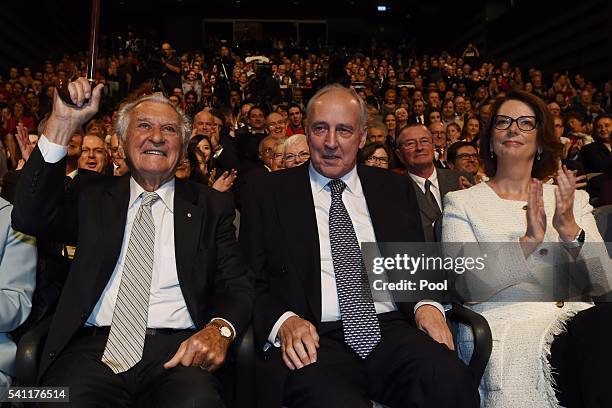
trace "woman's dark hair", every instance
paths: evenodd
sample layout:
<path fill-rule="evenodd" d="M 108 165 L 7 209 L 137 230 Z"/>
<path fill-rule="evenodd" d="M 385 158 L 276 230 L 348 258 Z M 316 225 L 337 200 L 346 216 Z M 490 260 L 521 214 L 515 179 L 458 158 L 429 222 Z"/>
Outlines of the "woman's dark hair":
<path fill-rule="evenodd" d="M 197 173 L 202 174 L 199 168 L 197 160 L 197 156 L 195 156 L 196 160 L 192 161 L 189 155 L 189 148 L 196 149 L 197 151 L 195 154 L 199 154 L 197 152 L 201 152 L 198 147 L 199 143 L 203 140 L 207 140 L 207 141 L 211 147 L 211 153 L 209 157 L 206 161 L 206 166 L 208 174 L 202 175 L 204 178 L 203 184 L 210 184 L 209 180 L 215 182 L 212 180 L 211 173 L 215 166 L 212 149 L 212 144 L 210 139 L 207 135 L 198 134 L 192 137 L 188 145 L 188 157 L 190 160 L 190 164 L 192 168 L 192 178 L 194 174 L 194 164 L 197 168 Z M 203 152 L 202 157 L 203 160 Z"/>
<path fill-rule="evenodd" d="M 375 153 L 378 148 L 383 149 L 387 153 L 388 159 L 388 167 L 391 168 L 393 167 L 393 154 L 390 149 L 386 144 L 382 143 L 371 143 L 373 144 L 368 144 L 362 149 L 358 152 L 358 164 L 365 164 L 366 160 Z"/>
<path fill-rule="evenodd" d="M 440 115 L 440 119 L 442 122 L 443 118 L 442 113 L 440 109 L 436 108 L 430 108 L 429 110 L 428 108 L 424 114 L 425 122 L 425 126 L 428 127 L 432 124 L 430 117 L 431 113 L 436 112 Z"/>
<path fill-rule="evenodd" d="M 480 131 L 482 131 L 483 125 L 482 126 L 482 121 L 476 116 L 469 116 L 465 121 L 461 132 L 460 141 L 466 141 L 467 136 L 469 135 L 468 131 L 468 123 L 470 120 L 474 120 L 478 121 Z M 478 134 L 471 142 L 475 143 L 477 138 L 478 138 Z"/>
<path fill-rule="evenodd" d="M 485 166 L 486 175 L 490 177 L 494 177 L 497 169 L 497 156 L 491 153 L 491 141 L 494 129 L 494 119 L 503 103 L 510 100 L 516 100 L 524 103 L 532 109 L 536 117 L 536 140 L 541 152 L 538 159 L 534 159 L 531 176 L 535 178 L 541 179 L 555 174 L 558 169 L 558 162 L 561 155 L 563 146 L 561 142 L 555 138 L 554 131 L 554 123 L 553 118 L 544 102 L 538 97 L 532 94 L 522 91 L 511 91 L 503 98 L 496 100 L 493 105 L 490 118 L 481 130 L 480 137 L 480 154 Z"/>

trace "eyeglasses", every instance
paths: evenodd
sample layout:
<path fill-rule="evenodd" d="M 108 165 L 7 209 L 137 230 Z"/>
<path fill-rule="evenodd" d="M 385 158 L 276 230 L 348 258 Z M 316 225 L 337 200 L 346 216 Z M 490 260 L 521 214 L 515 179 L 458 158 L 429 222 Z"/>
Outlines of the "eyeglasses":
<path fill-rule="evenodd" d="M 530 131 L 534 129 L 537 125 L 537 118 L 534 116 L 520 116 L 515 119 L 508 116 L 502 115 L 496 115 L 493 119 L 493 123 L 495 128 L 499 130 L 504 130 L 509 129 L 513 122 L 516 122 L 518 128 L 523 131 Z"/>
<path fill-rule="evenodd" d="M 471 154 L 466 153 L 462 153 L 457 155 L 456 158 L 462 160 L 468 160 L 470 159 L 479 160 L 479 155 L 475 153 Z"/>
<path fill-rule="evenodd" d="M 297 157 L 304 161 L 309 159 L 310 157 L 310 153 L 305 151 L 303 151 L 297 154 L 291 154 L 293 153 L 286 154 L 284 158 L 286 162 L 291 162 L 297 159 Z"/>
<path fill-rule="evenodd" d="M 382 164 L 387 164 L 389 160 L 388 159 L 387 157 L 382 157 L 372 156 L 374 155 L 367 157 L 366 161 L 371 163 L 376 162 Z"/>
<path fill-rule="evenodd" d="M 433 143 L 431 139 L 422 139 L 418 141 L 416 140 L 411 140 L 399 144 L 399 148 L 405 150 L 412 150 L 416 149 L 417 145 L 418 144 L 419 144 L 424 147 L 429 146 Z"/>

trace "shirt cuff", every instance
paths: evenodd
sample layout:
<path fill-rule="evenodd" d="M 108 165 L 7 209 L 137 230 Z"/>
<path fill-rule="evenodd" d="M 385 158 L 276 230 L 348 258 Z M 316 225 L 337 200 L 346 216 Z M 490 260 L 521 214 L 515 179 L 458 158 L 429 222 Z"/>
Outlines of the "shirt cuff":
<path fill-rule="evenodd" d="M 264 347 L 264 352 L 272 345 L 277 348 L 280 347 L 280 340 L 278 337 L 278 332 L 283 323 L 290 317 L 298 315 L 290 311 L 287 311 L 281 315 L 281 316 L 274 325 L 268 337 L 268 341 Z"/>
<path fill-rule="evenodd" d="M 236 332 L 235 328 L 232 323 L 225 319 L 220 317 L 213 317 L 209 323 L 213 321 L 214 320 L 220 320 L 227 324 L 230 328 L 232 331 L 232 336 L 233 334 L 232 340 L 236 338 Z"/>
<path fill-rule="evenodd" d="M 439 310 L 445 318 L 445 310 L 443 306 L 438 302 L 437 302 L 430 300 L 422 300 L 424 301 L 419 301 L 414 307 L 414 313 L 416 314 L 417 309 L 420 307 L 424 305 L 428 305 L 433 306 Z"/>
<path fill-rule="evenodd" d="M 38 146 L 43 158 L 46 163 L 57 163 L 67 155 L 67 146 L 56 144 L 49 141 L 43 133 L 38 142 Z"/>
<path fill-rule="evenodd" d="M 217 159 L 222 153 L 223 151 L 223 147 L 220 148 L 220 149 L 214 152 L 213 157 L 213 158 Z"/>

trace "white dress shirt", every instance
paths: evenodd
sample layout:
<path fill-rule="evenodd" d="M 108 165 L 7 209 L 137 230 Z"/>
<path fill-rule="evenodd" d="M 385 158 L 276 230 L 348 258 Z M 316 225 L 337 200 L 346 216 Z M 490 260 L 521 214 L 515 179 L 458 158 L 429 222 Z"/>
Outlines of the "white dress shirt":
<path fill-rule="evenodd" d="M 329 235 L 329 211 L 331 204 L 331 192 L 327 183 L 331 180 L 317 172 L 310 162 L 309 169 L 310 184 L 314 202 L 318 233 L 321 264 L 321 321 L 325 322 L 336 321 L 341 319 Z M 342 199 L 353 224 L 358 242 L 377 242 L 366 201 L 356 167 L 355 167 L 341 178 L 347 186 L 342 195 Z M 268 343 L 280 347 L 280 342 L 277 336 L 279 329 L 286 319 L 297 314 L 287 310 L 277 321 L 270 332 L 268 339 Z M 377 314 L 398 310 L 393 302 L 375 302 L 374 302 Z M 423 301 L 416 304 L 414 310 L 425 304 L 430 304 L 436 307 L 444 314 L 444 308 L 435 302 Z M 270 346 L 265 345 L 264 350 Z M 391 298 L 390 293 L 386 297 Z"/>
<path fill-rule="evenodd" d="M 196 328 L 190 315 L 180 288 L 176 266 L 174 232 L 174 203 L 175 183 L 174 178 L 164 184 L 155 191 L 160 198 L 152 205 L 151 209 L 155 227 L 154 258 L 149 303 L 147 328 L 191 329 Z M 123 241 L 119 257 L 111 276 L 87 321 L 85 325 L 106 326 L 111 326 L 113 312 L 120 285 L 126 253 L 134 220 L 142 201 L 141 194 L 145 191 L 134 179 L 130 177 L 130 195 Z M 46 162 L 55 163 L 66 155 L 67 147 L 52 143 L 43 135 L 39 141 L 39 148 Z M 231 322 L 221 319 L 229 325 L 235 334 L 235 330 Z"/>

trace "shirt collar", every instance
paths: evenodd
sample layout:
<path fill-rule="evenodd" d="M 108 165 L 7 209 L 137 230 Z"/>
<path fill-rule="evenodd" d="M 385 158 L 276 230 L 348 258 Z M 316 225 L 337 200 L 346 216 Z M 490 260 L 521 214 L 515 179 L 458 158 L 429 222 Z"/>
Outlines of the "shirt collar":
<path fill-rule="evenodd" d="M 409 172 L 408 171 L 409 176 L 420 186 L 424 189 L 426 179 Z M 428 179 L 431 183 L 434 188 L 439 189 L 438 182 L 437 174 L 437 170 L 435 167 L 434 170 L 432 174 Z"/>
<path fill-rule="evenodd" d="M 323 190 L 329 191 L 329 186 L 327 185 L 331 179 L 320 174 L 314 167 L 311 160 L 309 166 L 309 176 L 315 192 L 319 193 Z M 340 178 L 347 185 L 346 190 L 353 194 L 359 194 L 360 190 L 360 184 L 359 179 L 355 165 L 350 171 Z"/>
<path fill-rule="evenodd" d="M 175 182 L 175 177 L 165 183 L 154 192 L 157 193 L 161 200 L 171 213 L 173 213 L 174 202 Z M 129 208 L 132 208 L 145 190 L 137 183 L 133 177 L 130 177 L 130 193 Z"/>

